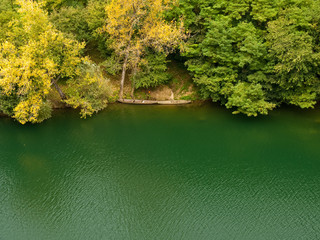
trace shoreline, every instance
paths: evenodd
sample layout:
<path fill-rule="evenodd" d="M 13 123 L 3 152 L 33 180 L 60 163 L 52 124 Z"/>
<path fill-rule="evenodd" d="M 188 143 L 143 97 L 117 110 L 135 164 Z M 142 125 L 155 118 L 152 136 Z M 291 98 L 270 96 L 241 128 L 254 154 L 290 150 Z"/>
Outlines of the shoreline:
<path fill-rule="evenodd" d="M 194 100 L 187 104 L 131 104 L 123 103 L 116 101 L 109 102 L 107 107 L 95 113 L 90 117 L 88 119 L 103 112 L 103 111 L 108 109 L 108 106 L 116 105 L 120 106 L 121 104 L 124 109 L 133 105 L 137 107 L 140 106 L 167 107 L 180 107 L 187 108 L 192 107 L 199 108 L 209 104 L 211 108 L 223 109 L 229 112 L 230 116 L 235 115 L 241 116 L 247 119 L 252 119 L 252 118 L 242 114 L 232 114 L 232 109 L 227 109 L 217 102 L 213 102 L 209 99 L 202 100 L 198 99 L 199 100 Z M 318 102 L 314 108 L 304 109 L 291 105 L 283 104 L 272 111 L 266 115 L 259 115 L 253 118 L 268 117 L 273 113 L 271 112 L 280 111 L 302 112 L 306 114 L 310 114 L 314 111 L 320 110 L 320 102 Z M 51 117 L 43 121 L 44 122 L 48 120 L 54 116 L 56 111 L 64 111 L 62 110 L 68 111 L 72 110 L 73 111 L 78 112 L 78 110 L 64 104 L 57 106 L 52 105 L 52 113 Z M 15 122 L 19 122 L 15 120 L 15 119 L 8 115 L 0 112 L 0 118 L 7 118 Z M 151 101 L 157 101 L 156 99 Z M 34 125 L 34 123 L 31 124 Z M 80 114 L 79 117 L 80 119 Z"/>

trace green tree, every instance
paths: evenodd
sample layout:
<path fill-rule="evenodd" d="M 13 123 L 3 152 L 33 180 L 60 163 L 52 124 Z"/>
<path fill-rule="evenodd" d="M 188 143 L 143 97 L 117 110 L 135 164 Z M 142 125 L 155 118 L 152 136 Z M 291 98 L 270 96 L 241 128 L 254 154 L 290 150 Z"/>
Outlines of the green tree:
<path fill-rule="evenodd" d="M 312 107 L 316 102 L 319 96 L 319 27 L 320 5 L 319 0 L 309 0 L 305 1 L 295 0 L 286 1 L 250 0 L 246 1 L 236 0 L 227 1 L 223 0 L 212 1 L 206 0 L 181 0 L 180 7 L 173 10 L 172 16 L 183 14 L 185 21 L 185 25 L 191 36 L 188 41 L 185 55 L 187 59 L 186 64 L 196 84 L 200 86 L 203 95 L 223 104 L 228 108 L 233 108 L 235 113 L 241 112 L 253 117 L 259 114 L 266 114 L 277 105 L 284 103 L 294 104 L 303 107 Z"/>
<path fill-rule="evenodd" d="M 54 10 L 50 15 L 50 20 L 58 30 L 62 32 L 69 38 L 73 38 L 81 42 L 88 42 L 91 37 L 91 33 L 88 24 L 86 20 L 86 9 L 82 7 L 74 7 L 70 6 L 68 7 L 63 7 L 58 10 Z"/>
<path fill-rule="evenodd" d="M 320 14 L 319 1 L 306 1 L 298 5 L 289 6 L 285 9 L 281 10 L 277 19 L 268 23 L 268 34 L 267 38 L 270 49 L 270 54 L 274 61 L 274 68 L 275 76 L 273 82 L 277 86 L 274 90 L 277 94 L 281 101 L 299 106 L 303 108 L 313 107 L 319 95 L 320 86 L 319 85 L 320 69 L 319 26 L 319 16 Z"/>
<path fill-rule="evenodd" d="M 15 18 L 17 14 L 15 9 L 16 7 L 13 0 L 3 0 L 1 1 L 0 2 L 0 27 L 1 25 L 0 32 L 0 40 L 4 39 L 6 37 L 6 33 L 8 30 L 10 21 L 11 21 Z"/>
<path fill-rule="evenodd" d="M 261 11 L 257 12 L 258 7 L 251 4 L 251 1 L 225 1 L 221 0 L 216 2 L 206 1 L 202 1 L 198 3 L 194 1 L 187 1 L 184 3 L 189 13 L 194 19 L 194 21 L 186 20 L 187 24 L 191 32 L 191 37 L 187 46 L 185 55 L 188 59 L 186 64 L 193 77 L 196 84 L 200 86 L 202 92 L 205 97 L 211 97 L 213 101 L 218 101 L 230 108 L 235 108 L 234 114 L 240 112 L 255 117 L 257 113 L 264 114 L 275 107 L 275 103 L 271 102 L 268 96 L 268 91 L 271 87 L 267 80 L 270 78 L 270 60 L 268 54 L 268 50 L 265 41 L 265 22 L 269 16 L 264 16 Z M 270 17 L 274 16 L 273 12 Z"/>
<path fill-rule="evenodd" d="M 144 56 L 141 60 L 138 65 L 139 70 L 135 76 L 132 77 L 136 78 L 132 81 L 135 85 L 134 87 L 138 89 L 139 88 L 143 88 L 156 87 L 160 85 L 164 84 L 170 80 L 171 79 L 171 75 L 167 72 L 167 65 L 166 54 L 162 53 L 156 53 L 150 52 Z"/>

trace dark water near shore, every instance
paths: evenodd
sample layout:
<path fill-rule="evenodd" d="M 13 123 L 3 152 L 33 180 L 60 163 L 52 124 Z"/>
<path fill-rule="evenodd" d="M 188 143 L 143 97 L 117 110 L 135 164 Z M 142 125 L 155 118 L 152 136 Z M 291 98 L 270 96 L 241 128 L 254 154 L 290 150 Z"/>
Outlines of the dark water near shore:
<path fill-rule="evenodd" d="M 139 240 L 214 239 L 289 239 L 320 239 L 320 111 L 286 109 L 276 110 L 266 117 L 252 118 L 231 115 L 230 111 L 208 105 L 200 107 L 190 106 L 179 107 L 169 106 L 129 106 L 116 104 L 91 119 L 81 120 L 76 113 L 69 111 L 58 112 L 53 118 L 39 125 L 22 126 L 9 119 L 0 118 L 0 240 L 70 239 L 135 239 Z"/>

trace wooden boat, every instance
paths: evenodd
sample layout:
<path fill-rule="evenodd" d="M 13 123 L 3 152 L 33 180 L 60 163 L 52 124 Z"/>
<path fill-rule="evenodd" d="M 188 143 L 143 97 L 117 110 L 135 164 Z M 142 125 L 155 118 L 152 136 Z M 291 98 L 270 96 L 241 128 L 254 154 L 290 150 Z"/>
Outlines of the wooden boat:
<path fill-rule="evenodd" d="M 142 100 L 126 99 L 119 99 L 118 102 L 128 104 L 146 105 L 152 105 L 157 104 L 157 101 L 151 100 Z"/>
<path fill-rule="evenodd" d="M 158 104 L 161 105 L 180 105 L 192 103 L 191 102 L 190 100 L 165 100 L 163 101 L 158 101 Z"/>
<path fill-rule="evenodd" d="M 188 104 L 192 102 L 188 100 L 165 100 L 161 101 L 153 100 L 145 100 L 123 99 L 118 99 L 118 102 L 128 104 L 145 105 L 157 105 L 155 104 L 162 105 L 179 105 Z"/>

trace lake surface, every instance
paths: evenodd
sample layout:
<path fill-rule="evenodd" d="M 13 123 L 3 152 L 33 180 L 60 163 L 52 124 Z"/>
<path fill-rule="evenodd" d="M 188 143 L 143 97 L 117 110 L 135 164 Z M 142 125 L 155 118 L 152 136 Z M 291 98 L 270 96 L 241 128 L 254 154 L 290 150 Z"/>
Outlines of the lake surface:
<path fill-rule="evenodd" d="M 238 239 L 251 240 L 264 239 L 309 239 L 320 239 L 320 110 L 310 110 L 282 109 L 274 111 L 268 116 L 252 118 L 232 114 L 228 110 L 209 104 L 201 106 L 134 106 L 113 104 L 107 110 L 87 120 L 81 120 L 74 111 L 58 111 L 51 120 L 38 125 L 21 125 L 7 118 L 0 118 L 0 240 L 107 239 L 167 240 Z"/>

